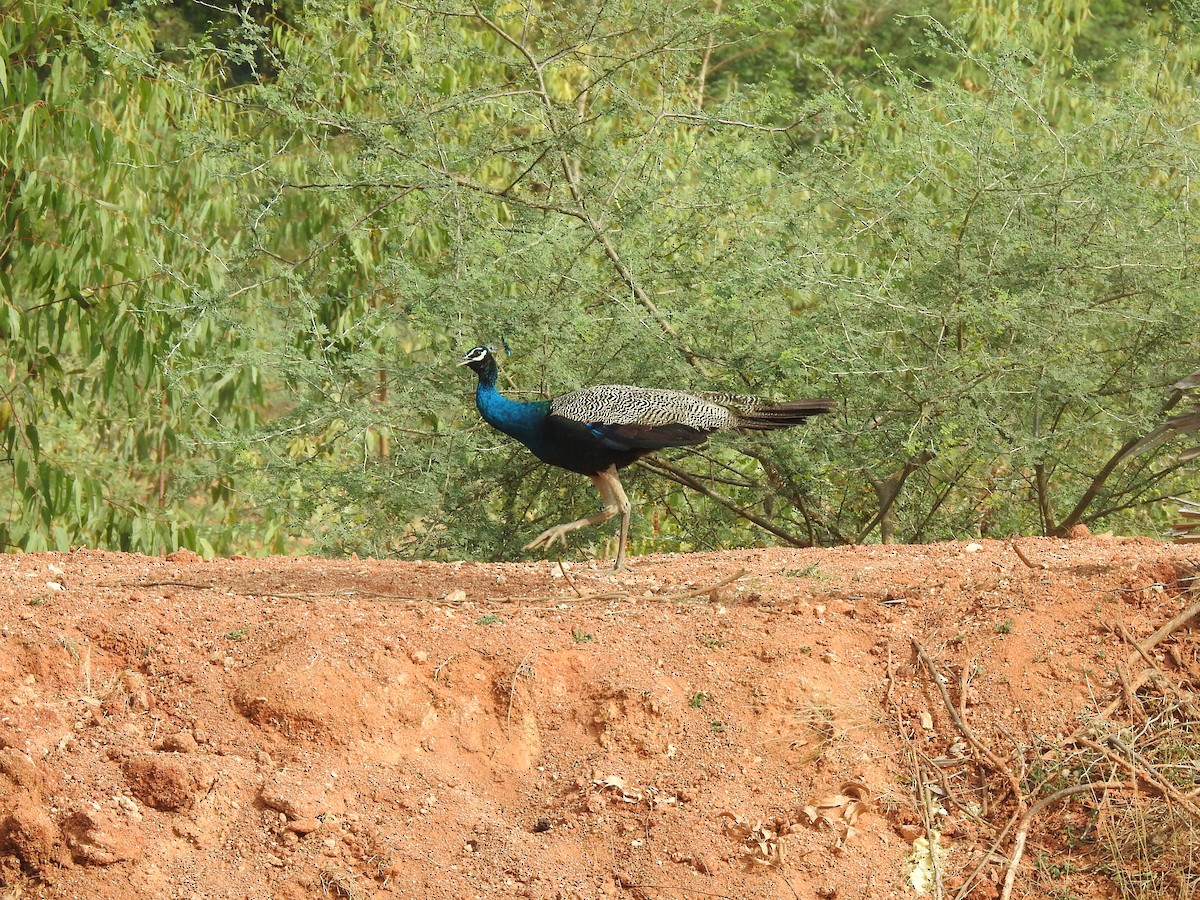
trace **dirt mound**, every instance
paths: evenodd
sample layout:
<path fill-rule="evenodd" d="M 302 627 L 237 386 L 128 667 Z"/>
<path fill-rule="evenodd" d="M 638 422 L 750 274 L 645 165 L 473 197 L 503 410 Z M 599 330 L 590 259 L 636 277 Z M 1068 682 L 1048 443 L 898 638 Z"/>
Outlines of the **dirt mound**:
<path fill-rule="evenodd" d="M 902 897 L 919 888 L 946 896 L 999 897 L 1011 868 L 1017 896 L 1112 896 L 1127 869 L 1200 880 L 1185 841 L 1200 786 L 1194 727 L 1200 622 L 1171 620 L 1195 603 L 1188 550 L 1148 539 L 1080 539 L 929 545 L 640 557 L 618 575 L 598 564 L 443 564 L 285 558 L 204 561 L 182 552 L 166 559 L 92 552 L 0 556 L 0 896 L 122 898 L 353 897 L 494 898 Z M 1173 820 L 1153 859 L 1118 842 L 1142 801 L 1169 801 Z"/>

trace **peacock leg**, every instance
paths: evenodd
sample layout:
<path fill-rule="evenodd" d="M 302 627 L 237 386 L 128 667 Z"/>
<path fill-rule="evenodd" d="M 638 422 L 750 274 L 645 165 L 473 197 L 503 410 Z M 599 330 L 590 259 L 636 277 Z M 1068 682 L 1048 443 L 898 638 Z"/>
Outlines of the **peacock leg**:
<path fill-rule="evenodd" d="M 631 505 L 624 491 L 614 465 L 600 475 L 610 479 L 610 488 L 620 510 L 621 520 L 617 557 L 614 569 L 619 570 L 624 567 L 631 513 Z"/>
<path fill-rule="evenodd" d="M 602 498 L 604 508 L 595 515 L 555 526 L 545 531 L 523 548 L 528 551 L 540 548 L 550 548 L 556 542 L 560 541 L 565 545 L 565 535 L 577 529 L 602 523 L 620 513 L 622 517 L 622 526 L 616 568 L 623 567 L 626 539 L 630 514 L 630 505 L 617 476 L 615 467 L 611 467 L 607 470 L 590 476 Z"/>

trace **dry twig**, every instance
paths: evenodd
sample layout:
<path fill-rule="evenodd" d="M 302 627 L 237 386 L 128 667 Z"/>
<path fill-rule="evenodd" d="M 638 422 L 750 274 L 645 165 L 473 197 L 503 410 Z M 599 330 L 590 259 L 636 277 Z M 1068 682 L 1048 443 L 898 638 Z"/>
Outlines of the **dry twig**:
<path fill-rule="evenodd" d="M 1023 854 L 1030 827 L 1036 815 L 1048 807 L 1072 795 L 1088 791 L 1127 789 L 1133 789 L 1134 785 L 1124 782 L 1093 782 L 1064 788 L 1037 802 L 1021 817 L 1014 839 L 1013 850 L 1006 872 L 1002 890 L 1000 896 L 1000 900 L 1010 900 L 1012 893 L 1017 868 Z"/>
<path fill-rule="evenodd" d="M 1110 736 L 1104 739 L 1108 742 L 1121 749 L 1121 754 L 1084 736 L 1074 737 L 1074 742 L 1096 752 L 1130 772 L 1135 778 L 1153 787 L 1156 791 L 1172 800 L 1200 820 L 1200 808 L 1177 788 L 1159 776 L 1152 767 L 1142 759 L 1140 763 L 1134 759 L 1125 757 L 1122 753 L 1128 753 L 1130 757 L 1137 757 L 1132 751 L 1118 740 Z"/>
<path fill-rule="evenodd" d="M 913 638 L 912 643 L 920 660 L 928 670 L 941 695 L 944 704 L 953 722 L 966 741 L 990 763 L 1007 781 L 1020 808 L 1024 809 L 1025 803 L 1020 790 L 1020 782 L 1010 766 L 976 736 L 959 713 L 948 694 L 943 679 L 939 675 L 933 662 L 919 642 Z"/>
<path fill-rule="evenodd" d="M 1180 613 L 1155 631 L 1149 638 L 1137 645 L 1137 649 L 1126 661 L 1126 667 L 1135 665 L 1139 658 L 1144 656 L 1159 643 L 1200 614 L 1200 602 L 1197 602 Z M 1143 670 L 1129 685 L 1131 691 L 1136 692 L 1153 676 L 1153 670 Z M 1124 698 L 1118 697 L 1098 713 L 1099 718 L 1108 718 L 1119 708 Z M 1081 725 L 1064 742 L 1069 743 L 1084 734 L 1090 726 L 1086 723 Z"/>
<path fill-rule="evenodd" d="M 1192 696 L 1190 692 L 1180 687 L 1161 667 L 1145 648 L 1139 645 L 1122 622 L 1118 621 L 1116 627 L 1121 637 L 1132 646 L 1150 668 L 1142 674 L 1148 676 L 1142 679 L 1142 684 L 1147 680 L 1155 680 L 1165 693 L 1173 694 L 1178 701 L 1181 709 L 1189 717 L 1195 719 L 1200 718 L 1200 711 L 1192 701 Z M 1125 683 L 1122 677 L 1123 688 Z"/>
<path fill-rule="evenodd" d="M 1045 563 L 1033 561 L 1017 543 L 1014 541 L 1009 543 L 1011 548 L 1023 564 L 1032 569 L 1047 571 L 1048 567 Z"/>
<path fill-rule="evenodd" d="M 886 676 L 887 684 L 885 694 L 885 706 L 895 714 L 896 712 L 894 705 L 893 695 L 895 684 L 895 671 L 893 653 L 889 644 L 887 651 Z"/>
<path fill-rule="evenodd" d="M 574 579 L 569 573 L 568 569 L 560 556 L 556 561 L 559 570 L 578 598 L 584 596 L 576 584 Z"/>
<path fill-rule="evenodd" d="M 741 568 L 734 574 L 711 585 L 699 588 L 695 588 L 680 592 L 661 595 L 664 599 L 675 600 L 683 600 L 714 593 L 720 588 L 735 582 L 747 574 L 747 570 Z"/>
<path fill-rule="evenodd" d="M 522 675 L 522 671 L 525 667 L 528 659 L 539 649 L 535 647 L 526 652 L 513 672 L 509 687 L 509 693 L 506 716 L 506 725 L 505 734 L 506 740 L 511 739 L 511 716 L 518 680 Z"/>

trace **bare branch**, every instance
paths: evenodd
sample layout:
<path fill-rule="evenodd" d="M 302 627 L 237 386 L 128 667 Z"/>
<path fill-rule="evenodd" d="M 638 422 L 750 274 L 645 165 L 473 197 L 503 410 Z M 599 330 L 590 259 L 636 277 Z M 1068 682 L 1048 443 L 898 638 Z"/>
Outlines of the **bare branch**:
<path fill-rule="evenodd" d="M 796 547 L 811 547 L 811 543 L 778 527 L 767 519 L 742 506 L 712 489 L 690 473 L 661 459 L 642 459 L 636 465 L 657 473 L 704 495 L 726 507 L 741 517 Z"/>

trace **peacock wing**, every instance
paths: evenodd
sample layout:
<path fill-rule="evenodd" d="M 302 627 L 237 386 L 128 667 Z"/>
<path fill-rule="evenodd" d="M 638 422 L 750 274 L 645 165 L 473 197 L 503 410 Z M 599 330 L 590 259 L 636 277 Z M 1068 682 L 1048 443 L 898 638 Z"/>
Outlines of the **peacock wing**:
<path fill-rule="evenodd" d="M 579 422 L 551 414 L 547 419 L 546 426 L 559 444 L 581 447 L 599 447 L 616 452 L 649 451 L 670 447 L 698 445 L 706 441 L 710 432 L 680 423 L 653 425 L 637 423 Z"/>
<path fill-rule="evenodd" d="M 682 425 L 698 432 L 709 433 L 736 425 L 736 419 L 730 409 L 707 398 L 673 390 L 644 388 L 624 385 L 598 385 L 558 396 L 550 401 L 549 414 L 584 424 L 657 427 Z M 683 435 L 678 431 L 668 431 L 667 434 Z M 642 434 L 635 428 L 629 434 Z"/>

